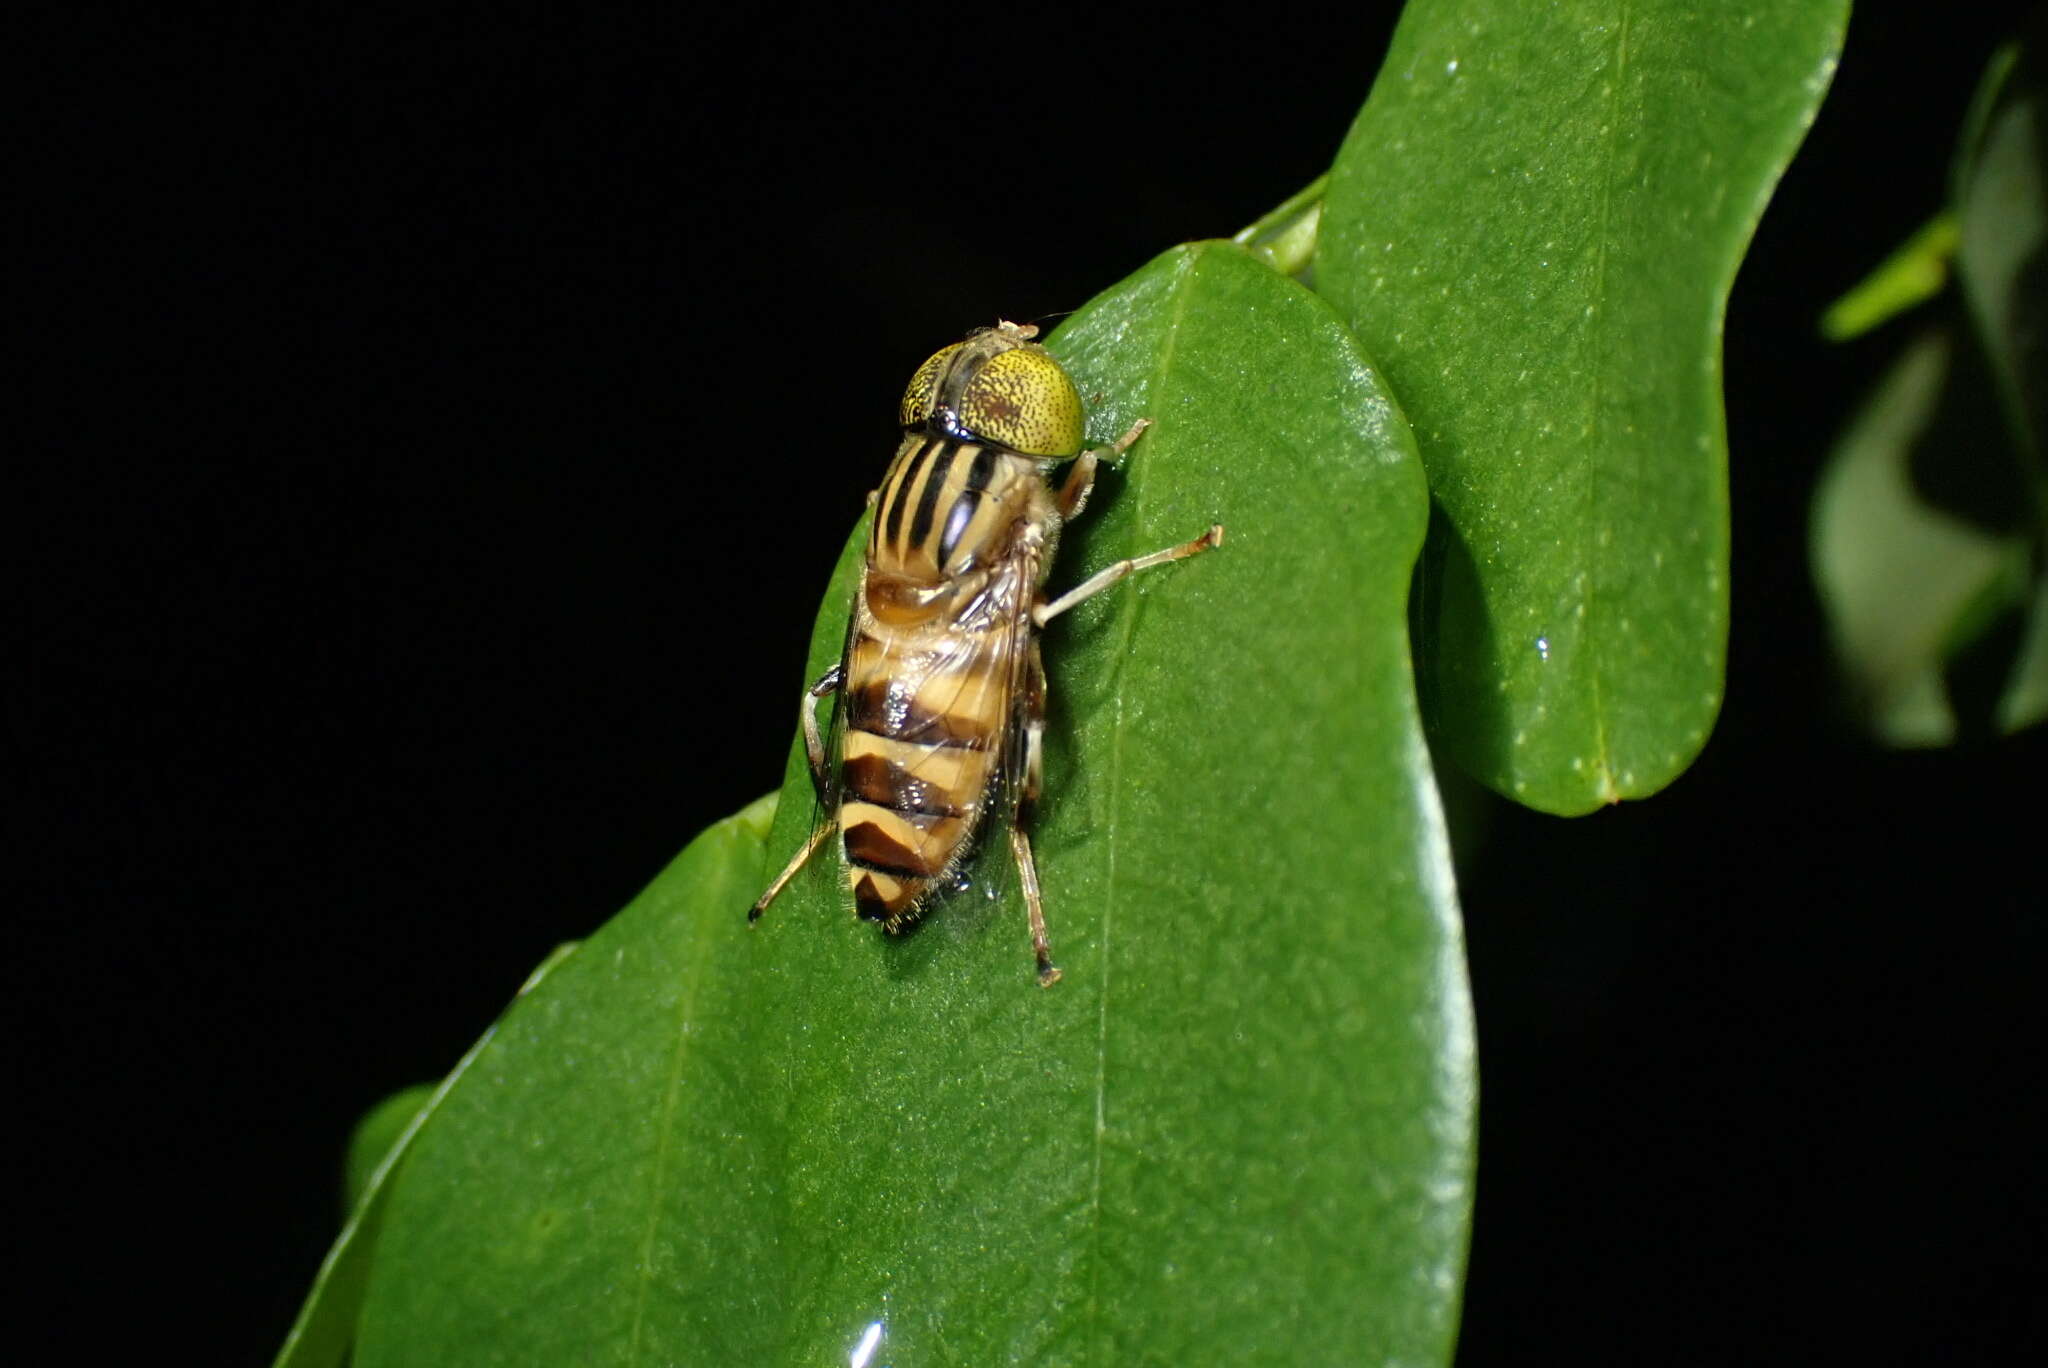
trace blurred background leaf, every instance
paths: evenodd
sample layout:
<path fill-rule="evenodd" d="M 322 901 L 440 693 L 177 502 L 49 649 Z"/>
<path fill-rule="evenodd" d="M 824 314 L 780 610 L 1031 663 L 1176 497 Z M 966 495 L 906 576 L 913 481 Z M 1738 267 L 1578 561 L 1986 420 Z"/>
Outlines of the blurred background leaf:
<path fill-rule="evenodd" d="M 1912 454 L 1939 432 L 1936 415 L 1951 372 L 1953 341 L 1935 331 L 1914 342 L 1844 434 L 1815 493 L 1813 539 L 1814 573 L 1860 713 L 1879 736 L 1894 745 L 1940 745 L 1954 740 L 1957 726 L 1944 678 L 1944 666 L 2028 585 L 2026 546 L 2020 539 L 1990 533 L 1926 503 L 1913 489 Z"/>
<path fill-rule="evenodd" d="M 2044 92 L 2038 63 L 2027 48 L 2012 43 L 1993 56 L 1963 122 L 1951 177 L 1953 205 L 1942 215 L 1962 292 L 1936 306 L 1945 322 L 1925 329 L 1890 370 L 1838 443 L 1814 495 L 1812 564 L 1854 713 L 1880 740 L 1900 746 L 1948 745 L 1964 731 L 2015 731 L 2048 717 L 2048 627 L 2041 618 L 2048 601 L 2048 473 L 2043 469 L 2040 434 L 2048 411 L 2048 176 L 2044 176 Z M 1829 312 L 1836 320 L 1892 273 L 1889 261 Z M 1928 247 L 1924 230 L 1893 259 Z"/>

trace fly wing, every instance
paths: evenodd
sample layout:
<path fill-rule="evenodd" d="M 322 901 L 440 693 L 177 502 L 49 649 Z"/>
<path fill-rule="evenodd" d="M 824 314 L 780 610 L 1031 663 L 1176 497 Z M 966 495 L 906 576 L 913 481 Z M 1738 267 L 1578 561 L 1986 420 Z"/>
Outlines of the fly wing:
<path fill-rule="evenodd" d="M 1030 641 L 1029 611 L 1035 567 L 1021 555 L 1000 561 L 930 620 L 912 628 L 888 627 L 870 617 L 855 628 L 848 647 L 845 733 L 838 747 L 840 798 L 879 804 L 915 822 L 925 838 L 926 861 L 937 855 L 950 867 L 993 803 L 1008 766 L 1014 732 L 1015 702 Z"/>
<path fill-rule="evenodd" d="M 813 830 L 821 817 L 836 811 L 840 786 L 838 761 L 840 740 L 845 725 L 848 691 L 845 672 L 859 617 L 857 605 L 851 610 L 838 664 L 840 682 L 830 695 L 830 710 L 822 735 L 821 753 L 824 761 L 823 766 L 812 771 L 815 805 L 813 816 Z M 815 713 L 816 701 L 807 698 L 804 705 Z"/>

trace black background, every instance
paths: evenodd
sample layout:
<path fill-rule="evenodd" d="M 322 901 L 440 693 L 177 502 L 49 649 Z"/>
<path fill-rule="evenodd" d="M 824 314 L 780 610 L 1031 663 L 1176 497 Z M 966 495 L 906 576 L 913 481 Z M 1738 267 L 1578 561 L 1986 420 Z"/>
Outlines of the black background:
<path fill-rule="evenodd" d="M 809 624 L 840 539 L 889 452 L 892 403 L 913 364 L 972 325 L 1070 310 L 1175 240 L 1228 234 L 1317 174 L 1335 150 L 1385 48 L 1390 5 L 1313 27 L 1299 13 L 1060 22 L 1017 7 L 815 24 L 788 12 L 653 21 L 595 12 L 417 8 L 398 18 L 333 4 L 206 20 L 85 7 L 17 42 L 36 70 L 19 130 L 31 295 L 11 330 L 36 353 L 9 562 L 23 625 L 7 695 L 7 795 L 22 1167 L 19 1233 L 87 1346 L 138 1329 L 169 1359 L 259 1363 L 274 1349 L 336 1225 L 336 1172 L 347 1127 L 379 1096 L 444 1072 L 550 946 L 593 931 L 702 826 L 778 783 Z M 1461 1362 L 2016 1362 L 2043 1352 L 2042 858 L 2043 735 L 1922 755 L 1874 751 L 1841 723 L 1803 550 L 1808 496 L 1830 435 L 1904 334 L 1830 349 L 1814 337 L 1816 313 L 1939 204 L 1957 120 L 2006 18 L 1995 7 L 1872 5 L 1858 19 L 1832 96 L 1760 231 L 1730 308 L 1726 363 L 1735 523 L 1734 621 L 1726 712 L 1700 764 L 1661 797 L 1569 823 L 1496 806 L 1463 869 L 1485 1082 L 1479 1207 Z"/>

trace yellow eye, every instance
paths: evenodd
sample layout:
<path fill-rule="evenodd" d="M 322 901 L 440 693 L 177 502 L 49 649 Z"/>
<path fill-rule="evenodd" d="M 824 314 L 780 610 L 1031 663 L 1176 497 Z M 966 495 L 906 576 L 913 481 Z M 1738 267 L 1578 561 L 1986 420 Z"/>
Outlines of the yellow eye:
<path fill-rule="evenodd" d="M 966 386 L 959 400 L 958 414 L 962 427 L 985 440 L 1032 457 L 1066 458 L 1079 453 L 1084 438 L 1082 404 L 1071 380 L 1054 356 L 1035 345 L 1021 345 L 992 356 Z"/>
<path fill-rule="evenodd" d="M 917 369 L 906 389 L 900 405 L 900 425 L 906 429 L 920 427 L 932 416 L 939 383 L 947 364 L 965 343 L 956 342 L 936 352 Z"/>

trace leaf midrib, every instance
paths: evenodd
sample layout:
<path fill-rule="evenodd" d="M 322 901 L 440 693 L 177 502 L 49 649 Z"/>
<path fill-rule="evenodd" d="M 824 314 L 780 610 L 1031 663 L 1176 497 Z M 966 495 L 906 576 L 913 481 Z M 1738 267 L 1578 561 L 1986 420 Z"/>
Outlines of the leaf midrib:
<path fill-rule="evenodd" d="M 1114 717 L 1109 752 L 1108 793 L 1110 797 L 1100 957 L 1095 1130 L 1092 1152 L 1089 1318 L 1085 1342 L 1090 1362 L 1105 1362 L 1100 1346 L 1104 1328 L 1100 1292 L 1103 1226 L 1102 1184 L 1107 1134 L 1107 1058 L 1111 962 L 1118 858 L 1119 811 L 1127 718 L 1125 678 L 1142 603 L 1124 586 L 1126 590 L 1117 610 L 1120 630 L 1113 666 Z M 1195 262 L 1191 259 L 1178 276 L 1172 308 L 1145 395 L 1150 406 L 1162 390 L 1174 359 L 1181 322 L 1187 310 Z M 1141 528 L 1140 506 L 1149 461 L 1126 478 L 1122 499 L 1130 501 L 1133 527 Z M 1124 547 L 1127 557 L 1139 554 L 1135 543 Z"/>
<path fill-rule="evenodd" d="M 1629 0 L 1620 0 L 1613 68 L 1605 111 L 1604 164 L 1602 173 L 1599 229 L 1595 236 L 1595 269 L 1592 293 L 1596 308 L 1607 309 L 1607 270 L 1611 244 L 1611 214 L 1619 132 L 1619 104 L 1628 62 L 1628 41 L 1632 15 Z M 1604 653 L 1596 647 L 1587 650 L 1591 717 L 1593 722 L 1594 774 L 1598 798 L 1610 804 L 1620 799 L 1608 735 L 1603 683 Z M 1592 637 L 1595 625 L 1594 599 L 1606 565 L 1600 533 L 1596 487 L 1600 464 L 1597 458 L 1587 463 L 1586 514 L 1581 525 L 1591 537 L 1584 600 L 1587 634 Z M 1589 395 L 1590 427 L 1597 431 L 1603 409 L 1606 372 L 1604 359 L 1593 366 Z"/>
<path fill-rule="evenodd" d="M 705 963 L 704 940 L 711 919 L 700 916 L 695 918 L 698 928 L 696 954 L 690 955 L 674 1036 L 673 1056 L 657 1123 L 656 1151 L 650 1176 L 646 1226 L 639 1250 L 635 1304 L 631 1320 L 626 1362 L 636 1364 L 642 1362 L 640 1354 L 653 1278 L 652 1255 L 659 1228 L 668 1210 L 663 1198 L 669 1162 L 690 1031 Z"/>

